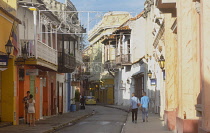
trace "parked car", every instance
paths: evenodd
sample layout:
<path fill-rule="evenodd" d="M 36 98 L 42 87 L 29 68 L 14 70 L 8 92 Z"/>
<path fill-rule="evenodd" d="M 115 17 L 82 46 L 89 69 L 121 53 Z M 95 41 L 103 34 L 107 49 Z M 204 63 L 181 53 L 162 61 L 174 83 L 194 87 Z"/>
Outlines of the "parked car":
<path fill-rule="evenodd" d="M 85 104 L 92 104 L 96 105 L 96 100 L 94 96 L 86 96 L 85 99 Z"/>

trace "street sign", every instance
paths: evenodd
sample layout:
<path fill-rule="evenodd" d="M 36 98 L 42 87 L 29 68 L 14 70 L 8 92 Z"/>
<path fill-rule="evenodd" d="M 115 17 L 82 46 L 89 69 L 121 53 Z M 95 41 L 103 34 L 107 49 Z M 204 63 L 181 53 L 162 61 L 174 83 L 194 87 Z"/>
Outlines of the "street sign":
<path fill-rule="evenodd" d="M 0 55 L 0 67 L 7 67 L 8 63 L 8 55 Z"/>
<path fill-rule="evenodd" d="M 39 74 L 39 70 L 37 69 L 26 69 L 26 75 L 33 75 L 37 76 Z"/>
<path fill-rule="evenodd" d="M 154 78 L 149 80 L 151 81 L 151 86 L 156 86 L 156 79 Z"/>

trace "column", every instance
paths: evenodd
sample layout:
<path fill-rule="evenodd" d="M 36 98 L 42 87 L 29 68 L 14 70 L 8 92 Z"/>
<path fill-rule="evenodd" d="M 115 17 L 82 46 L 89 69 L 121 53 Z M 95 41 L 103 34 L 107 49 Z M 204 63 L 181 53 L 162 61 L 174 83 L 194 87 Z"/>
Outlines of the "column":
<path fill-rule="evenodd" d="M 171 29 L 171 27 L 173 24 L 175 20 L 175 18 L 173 18 L 171 13 L 166 13 L 168 14 L 164 14 L 165 19 L 164 23 L 165 27 L 164 39 L 165 43 L 165 70 L 166 74 L 165 87 L 165 110 L 165 119 L 164 117 L 165 122 L 167 125 L 169 130 L 175 130 L 176 124 L 176 118 L 177 100 L 177 79 L 176 81 L 177 73 L 176 69 L 177 67 L 177 51 L 176 47 L 177 43 L 175 37 L 175 35 Z"/>
<path fill-rule="evenodd" d="M 209 25 L 210 19 L 210 14 L 209 16 L 210 8 L 210 1 L 202 0 L 201 1 L 201 13 L 200 11 L 201 17 L 201 62 L 203 62 L 202 67 L 202 89 L 203 87 L 202 94 L 202 119 L 201 132 L 199 133 L 210 133 L 210 110 L 209 112 L 210 106 L 210 100 L 209 96 L 210 92 L 210 71 L 209 66 L 210 68 L 210 44 L 209 46 L 210 39 L 209 34 L 210 36 L 210 23 Z"/>
<path fill-rule="evenodd" d="M 178 31 L 177 29 L 178 39 L 178 85 L 179 83 L 178 90 L 178 97 L 177 116 L 176 123 L 177 133 L 187 133 L 185 132 L 197 133 L 198 131 L 198 118 L 196 115 L 195 105 L 197 104 L 198 97 L 200 90 L 200 83 L 199 76 L 200 78 L 199 57 L 199 51 L 198 53 L 199 46 L 197 42 L 199 38 L 197 35 L 198 29 L 198 22 L 199 18 L 198 14 L 195 9 L 195 2 L 191 1 L 184 1 L 178 0 L 177 3 L 177 23 Z"/>

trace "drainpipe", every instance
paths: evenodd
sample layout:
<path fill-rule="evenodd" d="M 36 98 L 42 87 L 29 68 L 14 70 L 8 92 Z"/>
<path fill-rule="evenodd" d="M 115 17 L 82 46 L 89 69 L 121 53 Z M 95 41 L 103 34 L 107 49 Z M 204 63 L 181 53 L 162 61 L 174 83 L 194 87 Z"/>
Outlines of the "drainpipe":
<path fill-rule="evenodd" d="M 36 23 L 37 19 L 37 11 L 35 10 L 33 11 L 34 21 L 34 42 L 35 50 L 34 48 L 35 52 L 35 57 L 37 60 L 37 21 Z"/>

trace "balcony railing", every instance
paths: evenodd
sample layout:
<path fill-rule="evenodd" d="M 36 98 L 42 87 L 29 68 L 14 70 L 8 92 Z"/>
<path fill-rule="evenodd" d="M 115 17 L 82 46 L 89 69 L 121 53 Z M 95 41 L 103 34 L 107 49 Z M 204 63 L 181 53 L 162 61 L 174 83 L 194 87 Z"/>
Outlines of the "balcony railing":
<path fill-rule="evenodd" d="M 117 55 L 116 58 L 116 63 L 117 65 L 121 65 L 122 61 L 121 60 L 121 55 Z"/>
<path fill-rule="evenodd" d="M 117 55 L 116 58 L 116 64 L 119 65 L 131 65 L 132 64 L 131 61 L 131 54 L 124 54 L 122 55 Z"/>
<path fill-rule="evenodd" d="M 23 51 L 26 50 L 27 54 L 27 58 L 33 58 L 37 57 L 37 59 L 40 59 L 46 61 L 48 63 L 50 63 L 56 66 L 57 66 L 58 62 L 57 64 L 57 50 L 51 47 L 40 41 L 37 41 L 37 51 L 35 48 L 34 40 L 21 40 L 21 52 L 20 57 L 24 57 L 23 56 Z"/>
<path fill-rule="evenodd" d="M 70 55 L 63 52 L 58 52 L 58 72 L 65 73 L 70 73 L 74 71 L 76 66 L 76 62 L 75 57 Z"/>
<path fill-rule="evenodd" d="M 55 65 L 59 64 L 57 62 L 57 50 L 53 49 L 53 48 L 48 46 L 44 43 L 43 43 L 40 41 L 38 41 L 37 44 L 37 57 L 42 59 L 53 64 L 57 64 Z"/>
<path fill-rule="evenodd" d="M 82 57 L 82 52 L 79 50 L 75 50 L 76 61 L 80 63 L 84 62 L 81 60 L 83 60 Z"/>
<path fill-rule="evenodd" d="M 104 64 L 104 69 L 107 70 L 112 70 L 117 69 L 116 61 L 114 60 L 108 60 L 110 61 L 106 61 Z"/>

